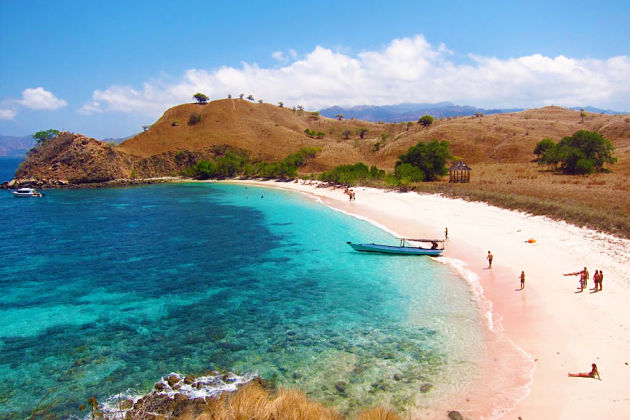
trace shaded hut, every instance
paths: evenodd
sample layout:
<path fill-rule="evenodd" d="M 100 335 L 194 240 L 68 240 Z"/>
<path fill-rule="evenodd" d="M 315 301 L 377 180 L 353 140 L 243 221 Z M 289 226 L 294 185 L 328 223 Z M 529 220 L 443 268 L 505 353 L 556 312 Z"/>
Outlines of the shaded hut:
<path fill-rule="evenodd" d="M 470 177 L 472 169 L 462 161 L 458 161 L 449 168 L 449 182 L 455 182 L 455 183 L 459 182 L 464 183 L 470 182 Z"/>

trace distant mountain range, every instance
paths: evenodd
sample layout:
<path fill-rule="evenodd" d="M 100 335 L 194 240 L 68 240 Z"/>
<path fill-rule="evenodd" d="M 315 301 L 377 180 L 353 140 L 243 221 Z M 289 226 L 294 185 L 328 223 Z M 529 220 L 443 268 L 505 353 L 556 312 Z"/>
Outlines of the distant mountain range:
<path fill-rule="evenodd" d="M 21 137 L 15 136 L 8 136 L 0 135 L 0 156 L 13 156 L 20 157 L 25 156 L 27 151 L 32 148 L 35 143 L 34 138 L 30 135 Z"/>
<path fill-rule="evenodd" d="M 320 110 L 320 114 L 326 117 L 334 118 L 339 114 L 343 115 L 345 119 L 356 119 L 374 122 L 391 122 L 416 121 L 420 117 L 427 114 L 437 118 L 443 118 L 476 115 L 474 114 L 480 113 L 485 115 L 501 113 L 518 112 L 526 110 L 521 108 L 497 109 L 486 109 L 463 105 L 456 105 L 450 102 L 440 102 L 438 103 L 405 103 L 394 105 L 375 106 L 369 105 L 364 105 L 349 107 L 334 106 Z M 583 109 L 588 112 L 603 114 L 622 114 L 622 113 L 609 110 L 604 110 L 592 107 L 574 107 L 570 110 L 578 110 Z"/>
<path fill-rule="evenodd" d="M 35 145 L 35 139 L 30 135 L 21 137 L 17 136 L 10 136 L 0 135 L 0 156 L 7 156 L 24 157 L 28 151 Z M 101 140 L 106 143 L 113 142 L 118 144 L 132 136 L 122 138 L 110 138 Z"/>

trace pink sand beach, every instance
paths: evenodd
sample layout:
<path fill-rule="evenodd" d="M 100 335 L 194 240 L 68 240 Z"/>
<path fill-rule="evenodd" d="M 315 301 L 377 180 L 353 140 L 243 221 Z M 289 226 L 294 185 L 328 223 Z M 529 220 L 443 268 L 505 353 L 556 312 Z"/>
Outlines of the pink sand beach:
<path fill-rule="evenodd" d="M 307 194 L 330 207 L 381 226 L 401 237 L 442 237 L 447 226 L 449 239 L 444 255 L 435 260 L 453 266 L 470 285 L 471 296 L 478 302 L 479 309 L 487 324 L 487 356 L 479 381 L 468 388 L 468 392 L 449 402 L 449 406 L 471 419 L 592 419 L 630 416 L 630 241 L 546 218 L 498 208 L 481 203 L 445 198 L 438 195 L 424 195 L 355 187 L 356 201 L 350 201 L 342 189 L 325 188 L 314 182 L 242 181 L 255 185 L 286 189 Z M 563 276 L 586 266 L 590 273 L 587 289 L 579 293 L 579 276 Z M 597 363 L 602 380 L 569 377 L 568 373 L 589 372 L 593 363 Z M 604 270 L 603 291 L 594 293 L 592 276 L 595 270 Z M 436 411 L 417 409 L 412 418 L 430 418 Z M 489 249 L 495 257 L 490 270 L 486 258 Z M 520 288 L 520 271 L 526 274 L 525 289 Z"/>

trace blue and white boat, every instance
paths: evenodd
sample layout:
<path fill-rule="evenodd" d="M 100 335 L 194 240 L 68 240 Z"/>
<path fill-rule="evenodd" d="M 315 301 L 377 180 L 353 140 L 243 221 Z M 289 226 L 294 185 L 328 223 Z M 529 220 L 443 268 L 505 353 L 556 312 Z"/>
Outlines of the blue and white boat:
<path fill-rule="evenodd" d="M 23 187 L 16 190 L 11 191 L 15 198 L 16 197 L 42 197 L 44 193 L 37 192 L 35 189 L 31 188 L 27 188 Z"/>
<path fill-rule="evenodd" d="M 366 252 L 401 255 L 422 255 L 437 256 L 441 255 L 445 248 L 445 240 L 439 239 L 419 239 L 401 238 L 399 246 L 386 245 L 371 243 L 357 243 L 347 242 L 347 244 L 357 251 L 362 252 Z M 430 244 L 430 247 L 411 244 L 414 242 L 424 244 Z"/>

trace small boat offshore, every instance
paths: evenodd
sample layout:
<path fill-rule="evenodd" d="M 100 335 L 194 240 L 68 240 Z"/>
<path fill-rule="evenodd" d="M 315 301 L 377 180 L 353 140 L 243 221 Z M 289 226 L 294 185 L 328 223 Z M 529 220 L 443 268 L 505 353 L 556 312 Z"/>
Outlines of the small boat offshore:
<path fill-rule="evenodd" d="M 401 255 L 422 255 L 437 256 L 441 255 L 445 248 L 445 239 L 421 239 L 401 238 L 399 246 L 386 245 L 371 243 L 357 243 L 347 242 L 348 245 L 358 252 L 366 252 Z M 414 245 L 413 242 L 423 244 L 421 245 Z"/>
<path fill-rule="evenodd" d="M 11 191 L 15 198 L 16 197 L 42 197 L 44 193 L 37 192 L 35 189 L 31 188 L 19 188 L 19 189 Z"/>

